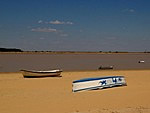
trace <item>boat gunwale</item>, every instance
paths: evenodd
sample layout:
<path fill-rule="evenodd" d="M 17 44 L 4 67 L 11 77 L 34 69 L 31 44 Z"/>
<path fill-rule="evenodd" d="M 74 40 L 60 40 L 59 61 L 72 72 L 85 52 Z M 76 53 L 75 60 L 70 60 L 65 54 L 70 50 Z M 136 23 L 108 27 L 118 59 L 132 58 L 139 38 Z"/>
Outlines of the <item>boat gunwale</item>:
<path fill-rule="evenodd" d="M 104 79 L 115 78 L 119 77 L 124 78 L 124 76 L 107 76 L 105 77 L 100 77 L 90 78 L 86 78 L 78 80 L 73 81 L 73 83 L 77 83 L 91 81 L 100 80 Z"/>
<path fill-rule="evenodd" d="M 28 70 L 21 70 L 19 71 L 23 72 L 36 73 L 40 73 L 38 74 L 43 73 L 58 73 L 62 72 L 62 70 L 58 70 L 53 72 L 52 70 L 48 71 L 40 71 Z"/>

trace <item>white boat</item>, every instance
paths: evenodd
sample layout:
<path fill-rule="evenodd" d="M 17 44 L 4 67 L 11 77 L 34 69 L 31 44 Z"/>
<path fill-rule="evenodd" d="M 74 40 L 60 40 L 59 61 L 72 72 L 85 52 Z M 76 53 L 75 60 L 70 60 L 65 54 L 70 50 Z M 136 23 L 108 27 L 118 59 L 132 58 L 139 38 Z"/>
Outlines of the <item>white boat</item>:
<path fill-rule="evenodd" d="M 138 63 L 145 63 L 145 61 L 141 60 L 143 61 L 139 61 Z"/>
<path fill-rule="evenodd" d="M 28 70 L 20 70 L 24 77 L 27 78 L 41 77 L 60 77 L 60 75 L 62 71 L 62 70 L 57 69 L 55 70 L 42 71 Z"/>
<path fill-rule="evenodd" d="M 98 89 L 109 88 L 117 86 L 122 86 L 126 85 L 126 82 L 124 76 L 107 76 L 105 77 L 91 78 L 87 78 L 73 81 L 72 85 L 73 87 L 72 91 L 75 92 L 83 90 L 89 90 Z"/>

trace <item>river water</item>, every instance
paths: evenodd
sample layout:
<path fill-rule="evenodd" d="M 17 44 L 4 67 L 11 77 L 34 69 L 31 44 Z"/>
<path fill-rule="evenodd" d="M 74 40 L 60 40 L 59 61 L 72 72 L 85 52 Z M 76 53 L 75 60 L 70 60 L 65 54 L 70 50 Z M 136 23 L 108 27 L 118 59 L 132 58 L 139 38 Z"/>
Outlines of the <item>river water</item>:
<path fill-rule="evenodd" d="M 86 53 L 82 54 L 51 54 L 41 53 L 29 54 L 21 53 L 17 54 L 11 53 L 1 53 L 0 56 L 0 72 L 17 72 L 22 69 L 37 70 L 44 70 L 55 69 L 57 68 L 62 69 L 65 71 L 71 71 L 90 70 L 96 70 L 101 66 L 113 66 L 115 71 L 116 70 L 135 69 L 150 69 L 150 53 L 139 53 L 119 54 L 95 54 L 97 53 L 90 54 Z M 142 60 L 146 61 L 143 63 L 139 63 L 137 62 L 141 60 Z"/>

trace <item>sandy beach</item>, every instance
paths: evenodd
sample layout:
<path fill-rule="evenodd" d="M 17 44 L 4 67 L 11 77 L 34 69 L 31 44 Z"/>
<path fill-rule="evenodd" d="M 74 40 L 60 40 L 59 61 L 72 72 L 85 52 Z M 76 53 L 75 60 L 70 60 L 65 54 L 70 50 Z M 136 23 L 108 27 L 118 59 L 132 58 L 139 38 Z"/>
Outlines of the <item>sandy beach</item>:
<path fill-rule="evenodd" d="M 150 113 L 150 70 L 112 70 L 110 71 L 74 71 L 62 72 L 62 77 L 58 77 L 36 78 L 24 78 L 20 72 L 16 73 L 0 73 L 0 113 Z M 84 91 L 73 93 L 72 90 L 72 81 L 77 80 L 82 78 L 93 77 L 109 76 L 110 75 L 122 75 L 126 77 L 127 86 L 111 88 L 100 90 Z"/>

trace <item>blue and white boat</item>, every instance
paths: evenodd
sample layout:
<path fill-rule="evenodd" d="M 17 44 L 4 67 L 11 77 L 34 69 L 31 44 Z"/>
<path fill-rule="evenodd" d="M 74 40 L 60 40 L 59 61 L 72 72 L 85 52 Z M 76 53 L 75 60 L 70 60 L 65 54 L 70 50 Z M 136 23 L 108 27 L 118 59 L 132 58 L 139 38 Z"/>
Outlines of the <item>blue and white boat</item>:
<path fill-rule="evenodd" d="M 86 78 L 78 80 L 73 81 L 72 85 L 73 87 L 72 91 L 75 92 L 83 90 L 89 90 L 98 89 L 109 88 L 117 86 L 125 86 L 126 84 L 126 82 L 124 76 L 108 76 L 104 77 L 90 78 Z"/>

